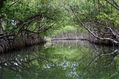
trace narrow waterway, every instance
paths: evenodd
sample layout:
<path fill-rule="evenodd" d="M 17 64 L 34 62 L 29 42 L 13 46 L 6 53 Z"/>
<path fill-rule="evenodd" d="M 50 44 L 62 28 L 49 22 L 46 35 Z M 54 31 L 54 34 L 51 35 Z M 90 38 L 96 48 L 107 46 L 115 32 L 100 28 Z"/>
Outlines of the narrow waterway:
<path fill-rule="evenodd" d="M 116 47 L 99 46 L 83 41 L 53 41 L 52 43 L 48 43 L 44 45 L 30 47 L 17 51 L 11 52 L 7 54 L 4 54 L 0 55 L 0 79 L 119 79 L 119 56 L 118 58 L 119 51 Z"/>

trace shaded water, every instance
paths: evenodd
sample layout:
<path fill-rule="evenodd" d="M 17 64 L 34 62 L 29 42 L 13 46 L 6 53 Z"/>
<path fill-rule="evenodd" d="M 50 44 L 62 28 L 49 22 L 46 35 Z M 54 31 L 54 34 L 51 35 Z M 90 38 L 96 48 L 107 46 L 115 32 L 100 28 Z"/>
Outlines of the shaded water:
<path fill-rule="evenodd" d="M 119 60 L 118 53 L 119 53 L 118 49 L 113 47 L 99 46 L 93 45 L 87 42 L 79 41 L 55 41 L 51 43 L 53 44 L 47 44 L 43 46 L 35 46 L 21 50 L 21 51 L 12 52 L 8 54 L 2 55 L 0 55 L 0 79 L 119 79 Z"/>

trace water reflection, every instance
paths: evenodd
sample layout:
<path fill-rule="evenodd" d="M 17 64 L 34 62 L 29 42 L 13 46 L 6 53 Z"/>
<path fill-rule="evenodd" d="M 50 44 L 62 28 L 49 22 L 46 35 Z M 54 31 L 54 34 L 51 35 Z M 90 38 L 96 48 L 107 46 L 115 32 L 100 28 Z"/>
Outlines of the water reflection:
<path fill-rule="evenodd" d="M 51 45 L 47 44 L 44 46 L 35 46 L 21 50 L 22 51 L 15 51 L 11 53 L 3 55 L 0 55 L 0 79 L 117 79 L 119 78 L 118 74 L 119 76 L 118 70 L 119 72 L 119 59 L 118 54 L 119 56 L 119 51 L 116 47 L 98 46 L 93 44 L 93 45 L 87 42 L 83 41 L 53 41 Z"/>

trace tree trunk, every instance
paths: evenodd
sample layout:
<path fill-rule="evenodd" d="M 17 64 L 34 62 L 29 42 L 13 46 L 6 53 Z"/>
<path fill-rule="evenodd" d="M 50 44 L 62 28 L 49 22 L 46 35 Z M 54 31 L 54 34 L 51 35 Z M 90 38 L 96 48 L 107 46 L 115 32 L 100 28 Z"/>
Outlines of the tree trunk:
<path fill-rule="evenodd" d="M 0 18 L 0 34 L 4 33 L 3 32 L 2 21 Z"/>

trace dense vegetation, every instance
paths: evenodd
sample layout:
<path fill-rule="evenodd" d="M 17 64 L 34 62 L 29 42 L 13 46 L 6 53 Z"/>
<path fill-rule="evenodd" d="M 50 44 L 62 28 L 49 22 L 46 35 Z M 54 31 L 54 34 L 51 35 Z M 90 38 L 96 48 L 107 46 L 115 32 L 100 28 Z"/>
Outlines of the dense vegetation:
<path fill-rule="evenodd" d="M 62 29 L 65 32 L 69 31 L 67 30 L 72 30 L 83 29 L 89 32 L 95 39 L 93 42 L 96 42 L 108 44 L 119 44 L 119 39 L 118 41 L 119 36 L 118 32 L 119 20 L 119 4 L 118 6 L 119 1 L 117 0 L 91 0 L 93 1 L 87 0 L 9 0 L 1 0 L 0 3 L 0 28 L 1 32 L 0 37 L 2 39 L 7 39 L 7 41 L 11 40 L 26 38 L 26 39 L 29 37 L 38 37 L 43 38 L 49 35 L 51 36 L 52 35 L 60 33 Z"/>
<path fill-rule="evenodd" d="M 118 20 L 119 16 L 119 4 L 118 6 L 119 1 L 113 0 L 94 0 L 92 1 L 88 0 L 83 2 L 77 7 L 71 7 L 74 14 L 75 18 L 77 18 L 78 22 L 80 22 L 81 25 L 90 32 L 91 35 L 97 40 L 99 41 L 92 40 L 95 42 L 109 44 L 119 44 L 119 39 L 118 41 L 119 36 L 118 34 L 119 18 Z"/>
<path fill-rule="evenodd" d="M 90 79 L 88 78 L 94 79 L 98 78 L 99 79 L 118 79 L 119 75 L 119 52 L 118 48 L 111 46 L 114 45 L 119 45 L 119 0 L 0 0 L 0 77 L 5 79 L 10 78 L 27 78 L 31 79 L 44 78 L 48 79 L 48 77 L 52 79 L 80 79 L 78 78 Z M 66 41 L 62 43 L 58 41 L 53 41 L 51 48 L 48 42 L 43 48 L 41 42 L 50 37 L 57 36 L 63 33 L 64 34 L 70 33 L 74 35 L 71 36 L 76 36 L 74 32 L 80 32 L 76 35 L 80 36 L 84 34 L 86 40 L 95 43 L 105 45 L 103 44 L 112 45 L 109 47 L 105 47 L 98 45 L 90 44 L 85 41 L 80 41 L 76 42 L 75 40 L 73 41 L 74 45 Z M 20 51 L 15 51 L 11 53 L 9 50 L 20 49 L 26 46 L 30 46 L 35 45 L 37 46 L 27 48 Z M 3 55 L 4 52 L 9 52 L 8 54 Z M 38 46 L 35 44 L 40 44 Z"/>
<path fill-rule="evenodd" d="M 59 6 L 53 5 L 51 4 L 54 4 L 50 1 L 48 0 L 42 1 L 44 0 L 38 1 L 30 0 L 28 1 L 24 0 L 20 0 L 14 1 L 16 0 L 9 1 L 9 0 L 4 2 L 4 6 L 1 9 L 1 16 L 3 32 L 6 33 L 12 33 L 17 34 L 21 33 L 21 31 L 35 33 L 37 33 L 37 34 L 42 32 L 46 33 L 44 32 L 46 31 L 54 26 L 57 26 L 55 25 L 61 22 L 59 21 L 63 18 L 60 18 L 62 13 L 61 12 L 61 8 L 57 7 Z"/>

